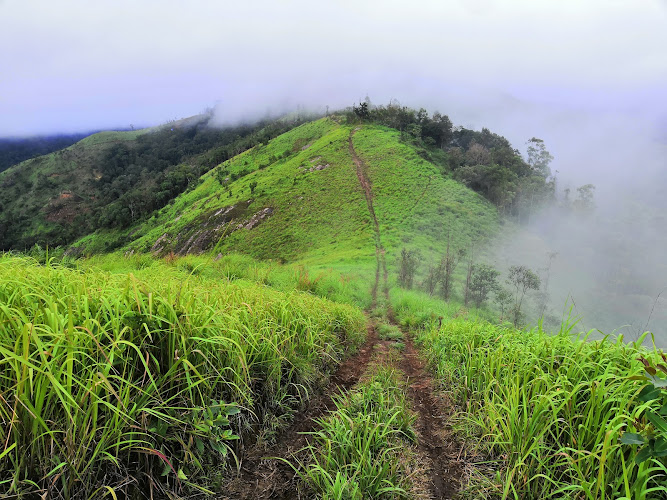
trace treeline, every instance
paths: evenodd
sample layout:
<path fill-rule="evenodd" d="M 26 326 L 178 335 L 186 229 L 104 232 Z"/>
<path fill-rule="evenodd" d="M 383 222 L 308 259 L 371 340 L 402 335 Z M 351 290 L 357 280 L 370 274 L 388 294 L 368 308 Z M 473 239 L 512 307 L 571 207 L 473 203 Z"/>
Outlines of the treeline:
<path fill-rule="evenodd" d="M 221 128 L 209 126 L 211 116 L 207 115 L 195 122 L 166 124 L 155 131 L 140 135 L 136 140 L 121 141 L 97 151 L 81 146 L 56 152 L 56 161 L 64 165 L 77 164 L 86 171 L 96 173 L 93 180 L 82 180 L 71 174 L 48 176 L 41 173 L 39 163 L 13 172 L 2 179 L 0 197 L 0 250 L 29 248 L 36 244 L 54 246 L 70 244 L 78 238 L 101 228 L 123 229 L 163 207 L 184 191 L 197 185 L 202 174 L 228 159 L 257 145 L 265 143 L 311 118 L 298 116 L 290 119 L 269 120 Z M 45 212 L 63 193 L 76 202 L 76 213 L 65 218 L 45 217 Z M 17 201 L 21 195 L 24 200 L 21 204 Z M 30 199 L 25 202 L 26 192 Z"/>
<path fill-rule="evenodd" d="M 238 154 L 259 144 L 265 143 L 303 122 L 296 120 L 265 121 L 249 125 L 240 125 L 222 129 L 209 127 L 208 119 L 191 126 L 180 128 L 165 127 L 160 131 L 140 136 L 135 143 L 120 143 L 109 150 L 98 167 L 102 175 L 96 186 L 100 194 L 99 210 L 96 217 L 97 227 L 114 228 L 124 228 L 165 205 L 188 188 L 197 184 L 201 176 L 215 166 Z"/>
<path fill-rule="evenodd" d="M 53 152 L 68 147 L 95 132 L 86 133 L 18 138 L 0 138 L 0 173 L 10 167 L 23 161 Z"/>
<path fill-rule="evenodd" d="M 437 112 L 431 115 L 424 109 L 414 110 L 394 101 L 387 105 L 374 106 L 368 99 L 346 111 L 348 120 L 368 121 L 400 130 L 403 139 L 420 148 L 423 157 L 442 166 L 443 173 L 463 183 L 492 202 L 503 214 L 525 222 L 537 208 L 555 200 L 555 190 L 556 182 L 549 166 L 553 158 L 540 138 L 532 138 L 528 141 L 527 158 L 523 158 L 521 152 L 514 148 L 507 139 L 484 128 L 480 131 L 454 126 L 448 116 Z"/>
<path fill-rule="evenodd" d="M 500 271 L 488 264 L 476 262 L 472 245 L 468 248 L 455 248 L 448 242 L 445 250 L 436 263 L 428 265 L 422 280 L 418 281 L 417 276 L 421 258 L 419 250 L 403 248 L 399 257 L 397 283 L 402 287 L 408 289 L 418 288 L 432 296 L 438 296 L 447 303 L 454 297 L 456 271 L 463 267 L 465 277 L 460 285 L 460 297 L 465 307 L 473 305 L 479 309 L 492 300 L 497 306 L 501 321 L 510 321 L 517 327 L 523 325 L 525 318 L 525 300 L 528 293 L 536 291 L 537 307 L 540 315 L 544 315 L 548 298 L 548 283 L 552 257 L 550 258 L 545 281 L 536 272 L 523 265 L 515 265 L 510 267 L 503 283 Z"/>

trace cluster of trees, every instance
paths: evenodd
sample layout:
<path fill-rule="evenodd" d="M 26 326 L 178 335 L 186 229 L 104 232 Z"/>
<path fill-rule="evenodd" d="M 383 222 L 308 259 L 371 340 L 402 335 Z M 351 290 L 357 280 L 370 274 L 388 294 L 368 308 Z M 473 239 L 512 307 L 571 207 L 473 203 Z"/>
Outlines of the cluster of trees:
<path fill-rule="evenodd" d="M 102 174 L 97 186 L 100 191 L 99 206 L 103 207 L 98 216 L 98 227 L 123 228 L 164 206 L 181 193 L 197 184 L 202 174 L 219 164 L 259 144 L 265 143 L 303 122 L 299 120 L 264 121 L 251 125 L 241 125 L 222 129 L 209 127 L 205 120 L 195 125 L 178 129 L 166 127 L 156 133 L 141 135 L 134 144 L 118 144 L 111 149 L 98 167 Z"/>
<path fill-rule="evenodd" d="M 553 157 L 547 150 L 543 140 L 532 137 L 527 144 L 527 155 L 525 160 L 520 151 L 514 148 L 507 139 L 484 128 L 480 131 L 453 126 L 447 115 L 436 112 L 431 115 L 424 109 L 414 110 L 394 101 L 385 106 L 374 106 L 367 97 L 364 102 L 353 106 L 348 113 L 348 119 L 373 122 L 400 130 L 403 139 L 412 143 L 421 149 L 424 157 L 443 166 L 443 173 L 461 182 L 482 195 L 498 207 L 500 212 L 521 221 L 527 221 L 532 213 L 545 204 L 555 201 L 556 180 L 549 167 Z"/>
<path fill-rule="evenodd" d="M 376 123 L 399 130 L 405 138 L 418 139 L 424 146 L 444 149 L 448 147 L 453 138 L 453 132 L 452 123 L 448 116 L 435 112 L 431 117 L 425 109 L 415 110 L 402 105 L 397 101 L 392 101 L 386 106 L 373 106 L 368 98 L 358 105 L 353 106 L 351 113 L 348 113 L 348 119 L 357 119 Z"/>
<path fill-rule="evenodd" d="M 524 300 L 528 292 L 540 290 L 541 280 L 537 273 L 525 266 L 513 266 L 509 268 L 505 283 L 511 287 L 506 289 L 500 282 L 501 272 L 487 264 L 475 263 L 473 248 L 453 250 L 448 242 L 446 251 L 441 257 L 437 264 L 428 266 L 425 277 L 419 287 L 431 295 L 437 295 L 447 302 L 452 298 L 455 272 L 461 261 L 465 262 L 465 280 L 462 287 L 462 299 L 466 307 L 473 303 L 478 309 L 485 305 L 492 296 L 499 310 L 501 321 L 508 319 L 516 326 L 520 326 L 524 320 Z M 410 250 L 403 248 L 399 257 L 398 284 L 408 290 L 414 287 L 420 260 L 419 250 Z"/>
<path fill-rule="evenodd" d="M 52 178 L 40 173 L 41 157 L 34 160 L 30 166 L 6 173 L 0 184 L 4 188 L 0 192 L 0 249 L 26 249 L 37 243 L 50 246 L 65 245 L 100 228 L 125 228 L 165 206 L 184 191 L 197 185 L 202 174 L 223 162 L 250 148 L 268 141 L 306 121 L 307 117 L 296 117 L 292 119 L 270 120 L 221 128 L 208 125 L 211 115 L 205 115 L 200 121 L 185 125 L 173 123 L 139 136 L 133 141 L 120 142 L 95 151 L 76 146 L 76 151 L 58 151 L 56 161 L 63 164 L 62 171 L 66 173 L 71 162 L 98 174 L 97 178 L 88 182 L 64 173 Z M 56 199 L 64 189 L 78 194 L 79 214 L 72 220 L 46 222 L 36 227 L 35 221 L 41 218 L 45 201 Z M 17 201 L 21 195 L 25 199 L 21 204 Z"/>
<path fill-rule="evenodd" d="M 0 173 L 11 166 L 32 158 L 65 148 L 75 143 L 93 133 L 94 132 L 76 134 L 45 136 L 18 138 L 0 138 Z"/>

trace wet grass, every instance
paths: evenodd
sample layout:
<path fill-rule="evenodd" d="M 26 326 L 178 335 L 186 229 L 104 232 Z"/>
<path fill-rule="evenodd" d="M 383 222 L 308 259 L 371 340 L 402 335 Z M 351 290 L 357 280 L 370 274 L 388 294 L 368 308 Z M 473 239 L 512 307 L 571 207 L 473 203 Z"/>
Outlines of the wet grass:
<path fill-rule="evenodd" d="M 335 402 L 336 408 L 331 415 L 318 421 L 319 429 L 313 433 L 309 448 L 310 462 L 300 474 L 319 498 L 347 500 L 409 498 L 415 498 L 410 492 L 413 486 L 411 475 L 417 468 L 412 447 L 417 440 L 413 426 L 416 417 L 409 411 L 404 384 L 396 370 L 388 365 L 376 365 L 369 374 L 351 393 L 337 398 Z"/>
<path fill-rule="evenodd" d="M 283 292 L 243 280 L 212 279 L 202 270 L 149 260 L 133 272 L 114 272 L 39 265 L 30 259 L 8 256 L 0 257 L 0 472 L 0 492 L 71 498 L 109 493 L 161 495 L 168 491 L 183 495 L 215 491 L 220 471 L 234 464 L 237 437 L 259 430 L 265 422 L 302 404 L 348 349 L 360 344 L 364 335 L 364 317 L 357 308 L 328 301 L 300 291 Z"/>
<path fill-rule="evenodd" d="M 625 345 L 622 338 L 606 337 L 602 340 L 588 341 L 586 336 L 572 335 L 573 326 L 565 323 L 558 334 L 550 335 L 537 328 L 525 331 L 497 326 L 482 320 L 462 318 L 447 318 L 439 328 L 435 320 L 419 334 L 419 341 L 424 347 L 438 376 L 452 393 L 461 410 L 458 426 L 470 443 L 479 443 L 477 456 L 471 459 L 484 463 L 480 470 L 486 471 L 470 483 L 467 495 L 477 498 L 572 498 L 589 499 L 622 498 L 635 499 L 664 498 L 667 493 L 667 466 L 654 459 L 637 466 L 632 448 L 619 444 L 619 438 L 625 430 L 634 430 L 635 419 L 640 418 L 642 408 L 635 398 L 641 386 L 629 378 L 642 372 L 637 356 L 645 351 L 638 342 Z"/>

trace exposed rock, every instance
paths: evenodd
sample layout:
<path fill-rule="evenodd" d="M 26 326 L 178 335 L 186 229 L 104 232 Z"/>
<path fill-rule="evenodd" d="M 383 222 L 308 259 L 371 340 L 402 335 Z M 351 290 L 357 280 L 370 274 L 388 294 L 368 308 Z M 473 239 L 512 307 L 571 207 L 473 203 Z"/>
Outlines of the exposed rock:
<path fill-rule="evenodd" d="M 204 213 L 198 217 L 192 223 L 188 224 L 176 234 L 165 233 L 156 240 L 151 249 L 153 253 L 162 255 L 171 251 L 178 255 L 199 254 L 210 249 L 222 238 L 238 228 L 236 221 L 241 221 L 245 219 L 247 210 L 253 200 L 249 200 L 233 205 L 220 208 L 214 212 Z M 242 227 L 247 223 L 241 223 Z"/>
<path fill-rule="evenodd" d="M 311 172 L 323 170 L 329 167 L 331 165 L 329 164 L 321 165 L 319 164 L 309 168 L 301 167 L 299 167 L 300 170 L 304 172 L 308 172 L 313 173 Z"/>
<path fill-rule="evenodd" d="M 151 252 L 155 253 L 159 253 L 164 249 L 165 245 L 169 243 L 168 233 L 164 233 L 163 235 L 158 238 L 154 244 L 151 249 Z"/>
<path fill-rule="evenodd" d="M 262 222 L 273 213 L 273 209 L 270 207 L 266 207 L 252 216 L 250 220 L 245 223 L 242 223 L 237 226 L 238 229 L 244 228 L 247 229 L 251 229 L 255 227 Z"/>

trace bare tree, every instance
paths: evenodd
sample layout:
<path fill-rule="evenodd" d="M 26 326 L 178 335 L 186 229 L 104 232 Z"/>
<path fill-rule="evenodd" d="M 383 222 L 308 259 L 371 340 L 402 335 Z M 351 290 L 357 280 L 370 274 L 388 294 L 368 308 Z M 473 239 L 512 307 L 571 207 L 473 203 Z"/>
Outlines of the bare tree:
<path fill-rule="evenodd" d="M 401 287 L 408 289 L 412 289 L 414 279 L 419 263 L 419 254 L 417 250 L 408 250 L 403 247 L 400 258 L 398 282 Z"/>
<path fill-rule="evenodd" d="M 541 282 L 539 276 L 530 269 L 524 266 L 511 266 L 509 270 L 509 276 L 507 280 L 508 284 L 514 285 L 515 290 L 513 311 L 513 319 L 514 325 L 518 327 L 522 317 L 521 310 L 525 295 L 528 290 L 539 290 Z"/>
<path fill-rule="evenodd" d="M 464 304 L 467 308 L 471 293 L 471 286 L 474 267 L 474 247 L 472 243 L 471 244 L 470 251 L 468 255 L 467 265 L 466 280 L 464 286 Z"/>
<path fill-rule="evenodd" d="M 453 283 L 453 275 L 458 264 L 465 254 L 465 251 L 461 249 L 457 250 L 452 249 L 451 244 L 451 229 L 448 233 L 446 253 L 440 263 L 439 273 L 441 284 L 441 292 L 442 298 L 446 301 L 450 300 Z"/>

